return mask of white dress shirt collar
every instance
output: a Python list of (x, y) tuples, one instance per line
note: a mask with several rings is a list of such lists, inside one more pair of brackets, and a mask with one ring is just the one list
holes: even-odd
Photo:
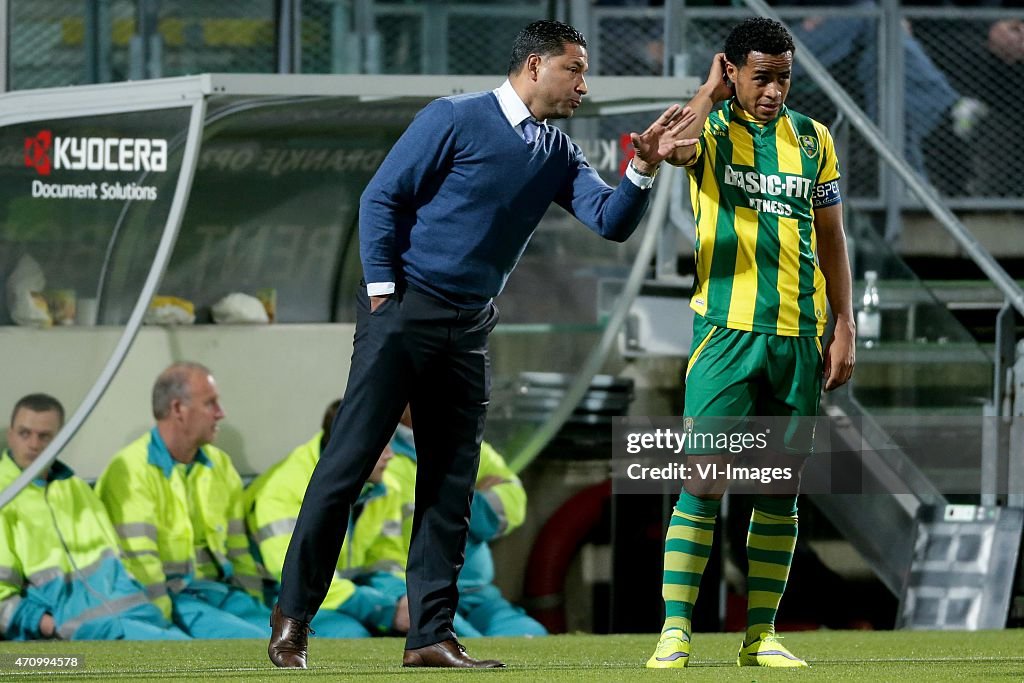
[[(501, 86), (493, 91), (498, 101), (500, 108), (512, 127), (520, 127), (523, 121), (532, 116), (528, 108), (511, 85), (510, 81), (506, 80)], [(542, 121), (537, 122), (542, 126), (547, 125)]]
[[(503, 113), (509, 123), (521, 136), (524, 132), (521, 124), (532, 116), (528, 108), (511, 85), (510, 81), (506, 80), (500, 87), (492, 91), (496, 97)], [(625, 177), (643, 190), (648, 190), (653, 184), (654, 176), (642, 176), (635, 169), (631, 162), (626, 169)], [(542, 133), (547, 124), (543, 121), (538, 121)]]

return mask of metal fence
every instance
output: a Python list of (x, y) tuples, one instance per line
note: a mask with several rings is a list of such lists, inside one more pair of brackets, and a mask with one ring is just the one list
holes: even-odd
[(590, 66), (594, 74), (648, 76), (664, 74), (665, 44), (665, 11), (659, 8), (635, 7), (614, 7), (596, 6), (592, 10), (590, 21), (579, 22), (589, 42)]
[(517, 32), (531, 21), (549, 16), (549, 2), (536, 0), (505, 4), (492, 3), (372, 2), (361, 0), (302, 0), (302, 69), (308, 73), (472, 74), (502, 73), (507, 69), (508, 48)]
[[(512, 38), (523, 25), (542, 17), (567, 18), (589, 36), (592, 74), (621, 75), (703, 75), (731, 26), (750, 12), (742, 7), (691, 6), (677, 1), (654, 7), (641, 2), (592, 2), (585, 0), (520, 0), (512, 3), (415, 0), (219, 0), (9, 0), (9, 85), (18, 89), (179, 75), (188, 73), (300, 71), (308, 73), (461, 74), (504, 73)], [(1021, 208), (1024, 204), (1024, 139), (1008, 116), (1015, 94), (1024, 91), (1024, 15), (1008, 10), (903, 7), (887, 14), (888, 3), (821, 8), (778, 5), (779, 13), (859, 105), (880, 125), (888, 141), (954, 205), (963, 208)], [(881, 207), (892, 183), (876, 155), (857, 133), (835, 130), (847, 150), (843, 160), (849, 198)], [(818, 87), (801, 73), (798, 54), (789, 105), (830, 125), (837, 123), (835, 109)], [(298, 18), (282, 30), (287, 12)], [(895, 79), (904, 87), (892, 89), (885, 86)], [(885, 45), (898, 43), (902, 49), (887, 51)], [(1012, 46), (1002, 35), (1018, 37)], [(896, 198), (913, 205), (913, 197)]]
[(153, 78), (204, 72), (273, 72), (277, 70), (275, 47), (277, 25), (274, 0), (221, 0), (216, 3), (200, 0), (9, 0), (9, 88), (22, 89)]
[(10, 56), (9, 89), (21, 89), (55, 86), (91, 82), (88, 66), (86, 36), (87, 17), (84, 3), (65, 0), (36, 0), (32, 2), (9, 2), (8, 51)]
[[(948, 11), (938, 14), (906, 13), (915, 37), (925, 52), (946, 77), (957, 98), (943, 127), (930, 139), (926, 156), (929, 175), (943, 193), (955, 196), (992, 196), (1020, 199), (1024, 194), (1024, 137), (1014, 120), (1016, 94), (1024, 91), (1024, 11), (1013, 14)], [(906, 102), (907, 117), (911, 118), (918, 105), (913, 93), (908, 91)], [(920, 90), (916, 93), (921, 99), (929, 95)]]
[[(777, 10), (796, 35), (882, 130), (891, 147), (903, 153), (909, 161), (955, 209), (1024, 209), (1024, 138), (1009, 119), (1011, 94), (1024, 91), (1024, 13), (1015, 10), (902, 7), (893, 15), (887, 15), (883, 4), (864, 3), (845, 7), (790, 7), (778, 2)], [(743, 7), (688, 6), (682, 2), (669, 2), (662, 8), (573, 4), (572, 21), (590, 37), (593, 73), (621, 75), (658, 74), (704, 76), (733, 24), (752, 14)], [(870, 209), (894, 201), (910, 207), (917, 204), (916, 198), (893, 189), (893, 180), (870, 147), (856, 131), (845, 131), (830, 100), (801, 70), (798, 54), (788, 105), (831, 126), (844, 149), (843, 163), (847, 197)], [(890, 32), (901, 50), (885, 50)], [(886, 89), (892, 80), (904, 83), (902, 88)]]

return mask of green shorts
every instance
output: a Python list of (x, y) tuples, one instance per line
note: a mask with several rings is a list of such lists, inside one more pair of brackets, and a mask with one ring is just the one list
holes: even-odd
[[(821, 340), (817, 337), (782, 336), (717, 327), (698, 314), (694, 319), (694, 334), (686, 378), (684, 417), (691, 418), (686, 424), (700, 424), (700, 418), (741, 418), (754, 416), (809, 419), (794, 421), (785, 431), (785, 451), (810, 452), (813, 439), (813, 418), (817, 415), (821, 391), (823, 366)], [(723, 421), (705, 419), (706, 427), (721, 426)]]

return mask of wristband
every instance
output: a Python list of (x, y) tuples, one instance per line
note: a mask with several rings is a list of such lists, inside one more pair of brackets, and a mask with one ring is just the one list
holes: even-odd
[(639, 171), (633, 159), (629, 161), (633, 171), (639, 175), (644, 177), (653, 178), (657, 175), (658, 169), (657, 165), (652, 173), (646, 173)]

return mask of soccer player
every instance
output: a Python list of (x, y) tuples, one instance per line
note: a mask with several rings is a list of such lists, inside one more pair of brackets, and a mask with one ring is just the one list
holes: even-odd
[[(795, 418), (816, 415), (823, 378), (826, 391), (842, 386), (852, 375), (855, 351), (850, 268), (846, 253), (838, 180), (839, 171), (832, 138), (824, 125), (785, 107), (794, 60), (794, 44), (786, 28), (774, 20), (753, 17), (737, 25), (726, 39), (724, 52), (714, 57), (708, 78), (689, 105), (699, 120), (678, 135), (699, 138), (696, 145), (679, 148), (668, 161), (688, 168), (697, 230), (693, 344), (687, 369), (684, 424), (706, 418), (768, 415)], [(746, 546), (749, 560), (747, 630), (737, 658), (740, 666), (802, 667), (807, 665), (777, 641), (773, 621), (786, 584), (797, 534), (797, 498), (796, 494), (755, 496)], [(652, 668), (684, 668), (689, 660), (692, 610), (710, 550), (723, 482), (689, 479), (685, 483), (669, 523), (665, 552), (663, 593), (667, 613), (659, 644), (646, 665)], [(805, 423), (795, 419), (796, 429), (783, 450), (796, 452), (807, 447)], [(822, 351), (820, 339), (826, 324), (826, 298), (835, 316), (835, 332)], [(801, 458), (792, 457), (798, 475)], [(691, 458), (727, 456), (711, 453)]]
[(499, 317), (492, 299), (498, 295), (547, 209), (554, 201), (604, 238), (622, 242), (635, 230), (646, 208), (658, 164), (687, 140), (669, 133), (692, 124), (692, 112), (673, 105), (641, 134), (630, 134), (636, 155), (616, 189), (603, 182), (570, 138), (545, 120), (572, 117), (587, 93), (587, 42), (576, 29), (556, 21), (535, 21), (516, 37), (506, 81), (495, 90), (436, 99), (422, 110), (394, 146), (363, 193), (360, 204), (360, 250), (366, 285), (358, 290), (355, 340), (348, 385), (332, 431), (351, 438), (329, 440), (311, 478), (285, 559), (268, 653), (277, 667), (306, 668), (309, 623), (324, 599), (337, 563), (350, 508), (409, 403), (417, 437), (416, 509), (407, 572), (410, 623), (402, 665), (413, 667), (498, 668), (501, 662), (470, 658), (456, 638), (452, 622), (458, 603), (457, 579), (463, 560), (490, 387), (488, 337)]

